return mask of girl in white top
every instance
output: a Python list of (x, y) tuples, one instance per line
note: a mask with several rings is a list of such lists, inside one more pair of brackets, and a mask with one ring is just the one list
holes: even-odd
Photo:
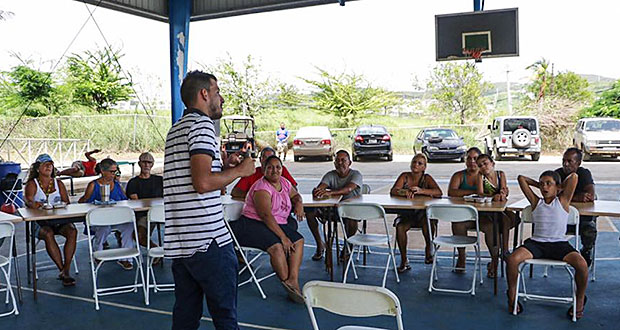
[[(38, 221), (33, 224), (35, 227), (35, 237), (45, 241), (46, 249), (49, 255), (60, 271), (57, 279), (62, 280), (63, 286), (70, 286), (75, 285), (75, 279), (70, 276), (70, 266), (75, 252), (77, 235), (77, 231), (72, 222), (60, 221)], [(53, 205), (63, 202), (69, 204), (69, 198), (65, 187), (61, 180), (55, 178), (55, 170), (52, 158), (46, 154), (40, 154), (31, 167), (29, 177), (25, 187), (25, 199), (27, 207), (32, 208), (40, 208), (46, 204)], [(64, 248), (64, 261), (58, 245), (55, 239), (54, 235), (62, 235), (67, 239)]]
[[(561, 179), (555, 171), (546, 171), (541, 174), (539, 181), (523, 176), (518, 176), (518, 181), (521, 189), (530, 203), (532, 210), (532, 221), (535, 225), (532, 237), (526, 240), (523, 245), (513, 252), (507, 260), (508, 302), (509, 312), (513, 311), (519, 264), (527, 259), (540, 258), (560, 260), (570, 264), (575, 270), (577, 304), (576, 308), (577, 312), (576, 318), (580, 319), (583, 315), (585, 304), (585, 293), (588, 275), (588, 269), (585, 259), (571, 246), (566, 237), (566, 232), (569, 213), (570, 202), (573, 196), (578, 180), (577, 173), (570, 174), (562, 184)], [(542, 197), (533, 192), (531, 187), (536, 187), (541, 191)], [(517, 313), (521, 313), (524, 307), (518, 302)], [(568, 317), (572, 319), (572, 306), (567, 313)]]

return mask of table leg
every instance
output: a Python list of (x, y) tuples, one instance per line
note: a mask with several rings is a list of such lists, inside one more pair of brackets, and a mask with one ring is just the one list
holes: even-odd
[[(363, 248), (363, 265), (365, 266), (367, 263), (367, 256), (368, 248), (369, 247), (365, 246)], [(365, 219), (363, 222), (362, 234), (366, 234), (367, 225), (367, 221)]]
[(516, 217), (513, 240), (513, 253), (515, 249), (516, 250), (518, 242), (519, 233), (520, 221), (521, 223), (520, 212), (518, 211), (516, 212), (515, 213)]
[[(498, 229), (498, 219), (497, 212), (493, 212), (493, 250), (495, 250), (499, 252), (497, 241)], [(494, 295), (497, 295), (497, 271), (495, 271), (494, 282)], [(491, 262), (491, 266), (493, 266), (493, 262)]]
[(17, 245), (15, 241), (13, 243), (12, 252), (13, 256), (15, 273), (16, 279), (17, 287), (19, 302), (22, 303), (23, 301), (22, 289), (19, 271), (18, 257), (16, 246)]
[(33, 293), (34, 299), (36, 302), (37, 298), (37, 288), (36, 267), (36, 248), (35, 241), (36, 243), (35, 236), (35, 226), (32, 224), (30, 224), (30, 237), (32, 256), (31, 254), (32, 262), (32, 275)]
[(31, 284), (31, 263), (30, 244), (30, 238), (31, 240), (30, 234), (30, 230), (31, 222), (27, 221), (25, 224), (26, 247), (27, 270), (27, 284)]
[(325, 265), (330, 277), (330, 280), (333, 281), (333, 269), (332, 234), (332, 225), (333, 223), (331, 209), (327, 212), (327, 220), (326, 218), (324, 226), (327, 226), (325, 238)]

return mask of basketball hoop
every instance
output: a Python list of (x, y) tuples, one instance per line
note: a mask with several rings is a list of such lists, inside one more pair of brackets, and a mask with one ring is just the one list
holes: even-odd
[(462, 54), (471, 58), (475, 60), (476, 63), (478, 63), (482, 62), (482, 57), (481, 59), (482, 53), (485, 49), (481, 48), (477, 48), (469, 49), (465, 48), (462, 50)]

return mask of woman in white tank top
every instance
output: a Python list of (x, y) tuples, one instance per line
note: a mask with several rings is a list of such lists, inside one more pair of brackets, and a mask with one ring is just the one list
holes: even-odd
[[(525, 260), (539, 258), (561, 260), (571, 265), (575, 270), (576, 293), (577, 299), (576, 307), (577, 313), (576, 318), (580, 319), (583, 315), (586, 300), (585, 293), (588, 275), (588, 268), (585, 260), (575, 248), (571, 246), (565, 235), (567, 227), (570, 203), (577, 184), (578, 178), (575, 173), (568, 176), (562, 184), (558, 173), (552, 171), (544, 171), (538, 181), (519, 175), (518, 180), (521, 189), (530, 203), (532, 210), (532, 221), (534, 225), (534, 231), (532, 237), (526, 240), (523, 245), (514, 251), (508, 259), (506, 268), (508, 285), (508, 302), (509, 312), (512, 313), (514, 307), (519, 265)], [(539, 188), (542, 198), (533, 191), (532, 187)], [(523, 306), (518, 302), (517, 313), (523, 312)], [(572, 319), (572, 305), (567, 312), (568, 317)]]
[[(62, 280), (63, 286), (70, 286), (75, 285), (75, 279), (70, 276), (70, 266), (75, 252), (77, 236), (77, 231), (72, 222), (67, 222), (62, 221), (38, 221), (33, 224), (35, 227), (35, 236), (40, 239), (45, 241), (46, 249), (49, 255), (58, 268), (59, 272), (58, 279)], [(46, 204), (54, 205), (63, 202), (69, 204), (69, 199), (65, 186), (61, 181), (55, 178), (55, 170), (53, 161), (48, 154), (43, 154), (38, 156), (35, 162), (31, 166), (28, 180), (25, 187), (25, 198), (27, 207), (32, 208), (40, 208)], [(59, 247), (55, 239), (54, 235), (62, 235), (67, 239), (64, 248), (64, 261)]]

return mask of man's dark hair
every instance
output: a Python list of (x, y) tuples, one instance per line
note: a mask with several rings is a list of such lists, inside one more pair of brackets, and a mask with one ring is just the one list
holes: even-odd
[(196, 100), (196, 97), (199, 91), (204, 88), (208, 90), (211, 86), (211, 80), (216, 81), (218, 80), (214, 75), (197, 70), (188, 73), (183, 80), (180, 91), (182, 100), (186, 107), (188, 108), (192, 106)]
[(260, 153), (260, 157), (262, 157), (264, 153), (270, 151), (274, 153), (275, 155), (276, 153), (276, 152), (272, 147), (268, 146), (261, 149)]
[(557, 172), (550, 170), (546, 170), (540, 175), (539, 180), (544, 176), (547, 176), (552, 178), (557, 185), (560, 185), (562, 182), (561, 177)]
[(580, 149), (573, 147), (569, 147), (571, 148), (567, 148), (564, 153), (565, 155), (571, 153), (575, 153), (579, 162), (581, 162), (583, 157), (583, 153)]
[(341, 153), (344, 153), (350, 161), (351, 159), (349, 152), (343, 149), (338, 150), (335, 154), (336, 155), (337, 155)]

